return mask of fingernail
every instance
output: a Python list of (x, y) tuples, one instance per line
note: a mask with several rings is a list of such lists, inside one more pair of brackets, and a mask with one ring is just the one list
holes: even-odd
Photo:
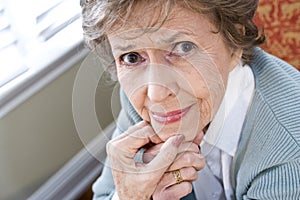
[(183, 141), (185, 137), (183, 136), (185, 135), (176, 135), (175, 137), (174, 135), (175, 139), (173, 140), (173, 144), (177, 147), (179, 147)]

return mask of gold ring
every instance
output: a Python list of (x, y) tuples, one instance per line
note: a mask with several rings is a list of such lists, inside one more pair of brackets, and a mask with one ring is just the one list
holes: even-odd
[(172, 171), (172, 173), (174, 176), (177, 184), (180, 184), (183, 180), (182, 176), (181, 175), (180, 170), (174, 170), (176, 171)]

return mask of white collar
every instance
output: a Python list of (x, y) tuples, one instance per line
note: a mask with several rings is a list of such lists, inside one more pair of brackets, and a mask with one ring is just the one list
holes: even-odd
[[(223, 100), (204, 137), (201, 145), (206, 142), (213, 146), (218, 148), (230, 155), (234, 156), (237, 148), (243, 124), (249, 105), (251, 101), (253, 92), (255, 87), (254, 80), (253, 72), (248, 65), (243, 66), (240, 62), (233, 70), (229, 73), (227, 86)], [(206, 152), (202, 152), (205, 156), (210, 150), (206, 148)]]

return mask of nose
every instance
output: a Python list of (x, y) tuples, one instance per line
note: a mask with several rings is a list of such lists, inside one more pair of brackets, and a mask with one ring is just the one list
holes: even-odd
[(161, 83), (149, 83), (148, 88), (147, 95), (148, 97), (151, 102), (161, 102), (168, 98), (168, 97), (172, 96), (172, 91), (165, 85), (161, 85)]
[(166, 61), (164, 59), (160, 53), (160, 56), (156, 54), (150, 57), (150, 64), (148, 68), (148, 76), (147, 91), (147, 95), (150, 101), (155, 102), (161, 102), (173, 96), (176, 96), (178, 89), (175, 76), (171, 66), (169, 66), (170, 64)]

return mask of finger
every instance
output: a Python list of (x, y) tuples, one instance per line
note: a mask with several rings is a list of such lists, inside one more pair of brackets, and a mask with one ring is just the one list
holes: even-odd
[(180, 145), (181, 145), (184, 139), (184, 136), (182, 135), (176, 135), (171, 137), (162, 145), (162, 146), (160, 151), (154, 159), (145, 166), (147, 170), (145, 171), (153, 171), (151, 172), (157, 171), (162, 176), (166, 170), (171, 164), (175, 159), (178, 153)]
[(122, 151), (129, 153), (135, 154), (140, 148), (147, 144), (151, 142), (162, 142), (153, 130), (151, 126), (149, 125), (144, 126), (143, 124), (140, 124), (140, 126), (135, 127), (125, 133), (123, 137), (119, 138), (117, 138), (109, 142), (109, 147), (115, 147)]
[(196, 170), (200, 170), (203, 169), (206, 163), (205, 158), (204, 156), (198, 153), (190, 152), (183, 152), (185, 153), (178, 154), (177, 158), (175, 160), (168, 169), (167, 171), (172, 171), (187, 167), (192, 167)]
[(136, 137), (140, 137), (140, 135), (138, 131), (145, 131), (147, 135), (148, 136), (150, 141), (155, 144), (158, 144), (163, 142), (160, 138), (155, 132), (150, 124), (146, 121), (143, 121), (139, 123), (138, 122), (137, 126), (133, 126), (131, 130), (130, 128), (127, 132), (126, 130), (126, 135), (129, 136)]
[[(130, 128), (123, 134), (109, 141), (106, 146), (106, 150), (108, 155), (112, 163), (112, 161), (121, 163), (120, 165), (132, 164), (133, 159), (136, 154), (136, 153), (143, 145), (149, 141), (149, 139), (146, 135), (152, 135), (149, 132), (150, 128), (149, 130), (144, 130), (149, 126), (147, 122), (141, 122)], [(144, 133), (144, 136), (135, 137), (131, 137), (130, 134), (138, 134), (143, 135)], [(140, 138), (138, 139), (133, 139), (135, 138)]]
[(192, 142), (185, 142), (180, 146), (179, 153), (188, 152), (200, 153), (200, 151), (197, 144), (196, 144)]
[(150, 148), (145, 150), (143, 154), (143, 161), (144, 163), (148, 163), (154, 159), (154, 158), (159, 152), (163, 144), (164, 143), (160, 143), (160, 144), (155, 145)]
[(146, 131), (145, 130), (145, 129), (149, 131), (151, 137), (149, 138), (151, 142), (155, 143), (159, 143), (163, 141), (157, 136), (157, 135), (152, 128), (150, 124), (146, 121), (141, 121), (133, 126), (129, 127), (127, 131), (126, 131), (122, 134), (117, 137), (112, 139), (112, 141), (116, 141), (121, 140), (129, 136), (135, 137), (139, 137), (137, 133), (137, 136), (135, 133), (142, 130)]
[(141, 129), (146, 126), (149, 125), (148, 122), (144, 121), (142, 121), (138, 123), (133, 126), (131, 126), (123, 133), (117, 137), (116, 137), (110, 140), (113, 141), (117, 141), (122, 139), (128, 136), (129, 134), (134, 132), (140, 129)]
[(196, 145), (200, 145), (201, 142), (204, 136), (204, 134), (202, 130), (201, 132), (197, 134), (193, 141), (193, 143), (198, 144)]
[(130, 134), (143, 128), (144, 127), (149, 125), (149, 123), (145, 121), (142, 121), (138, 123), (133, 126), (129, 127), (127, 131), (126, 131), (122, 134), (117, 137), (112, 139), (112, 141), (116, 140), (120, 140), (126, 137)]
[[(155, 156), (159, 153), (160, 149), (161, 148), (163, 143), (162, 143), (155, 145), (148, 149), (146, 149), (143, 155), (143, 162), (146, 163), (147, 163), (154, 159)], [(180, 145), (179, 152), (177, 153), (182, 153), (188, 151), (197, 153), (201, 153), (200, 152), (198, 147), (199, 146), (194, 143), (190, 142), (185, 142)]]
[(155, 132), (151, 126), (148, 122), (143, 122), (145, 123), (141, 123), (141, 125), (137, 127), (135, 127), (125, 132), (127, 137), (125, 137), (122, 139), (126, 138), (126, 139), (130, 138), (134, 140), (137, 139), (144, 139), (146, 136), (149, 140), (149, 142), (156, 144), (163, 142), (158, 136)]
[[(195, 168), (191, 167), (188, 167), (184, 168), (178, 169), (182, 178), (183, 181), (187, 181), (191, 182), (196, 180), (198, 177), (197, 169), (196, 171)], [(161, 179), (160, 184), (159, 182), (159, 187), (163, 187), (166, 188), (178, 183), (177, 182), (176, 179), (173, 173), (172, 172), (174, 171), (169, 171), (171, 172), (166, 172)]]
[(192, 192), (192, 183), (190, 182), (183, 182), (179, 184), (176, 184), (170, 187), (165, 190), (165, 196), (167, 197), (163, 199), (171, 199), (178, 200), (182, 198)]

